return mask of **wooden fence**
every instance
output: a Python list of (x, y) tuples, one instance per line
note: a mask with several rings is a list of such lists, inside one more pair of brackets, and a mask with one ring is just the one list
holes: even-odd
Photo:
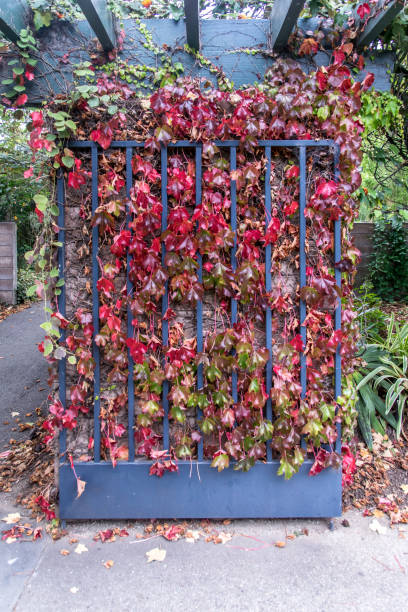
[(16, 304), (17, 275), (17, 241), (16, 224), (13, 222), (0, 222), (0, 302), (4, 302), (8, 304)]

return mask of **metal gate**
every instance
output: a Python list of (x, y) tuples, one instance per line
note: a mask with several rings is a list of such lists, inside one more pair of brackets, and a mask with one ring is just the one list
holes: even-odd
[[(59, 493), (61, 519), (200, 518), (332, 517), (341, 514), (341, 470), (326, 469), (317, 476), (308, 477), (314, 459), (306, 458), (298, 473), (288, 481), (277, 475), (279, 461), (272, 458), (272, 449), (268, 446), (266, 463), (257, 462), (246, 474), (229, 468), (219, 473), (203, 457), (203, 441), (199, 442), (197, 460), (179, 460), (177, 473), (167, 473), (161, 478), (149, 476), (150, 461), (136, 459), (133, 428), (134, 418), (134, 387), (132, 362), (129, 355), (128, 396), (128, 461), (120, 461), (114, 469), (111, 462), (100, 460), (100, 359), (98, 346), (93, 342), (93, 356), (95, 360), (94, 387), (94, 461), (74, 463), (77, 476), (86, 482), (85, 492), (77, 499), (76, 481), (66, 456), (66, 439), (64, 430), (60, 435)], [(308, 148), (323, 147), (332, 151), (334, 175), (338, 179), (339, 148), (332, 140), (259, 140), (258, 147), (264, 148), (266, 157), (265, 192), (266, 215), (271, 217), (271, 192), (270, 188), (271, 154), (273, 148), (288, 147), (298, 151), (300, 172), (299, 216), (300, 256), (300, 287), (306, 286), (306, 217), (306, 153)], [(99, 332), (98, 275), (98, 228), (94, 226), (92, 236), (92, 287), (94, 336)], [(75, 141), (68, 144), (73, 149), (85, 149), (91, 152), (92, 188), (92, 213), (98, 206), (98, 145), (91, 141)], [(59, 277), (64, 278), (65, 256), (64, 204), (65, 200), (64, 179), (61, 172), (57, 185), (57, 197), (59, 209), (59, 240), (63, 245), (59, 251)], [(194, 148), (196, 169), (196, 206), (201, 200), (202, 164), (202, 144), (184, 141), (168, 144), (168, 148)], [(133, 180), (131, 162), (134, 150), (145, 145), (135, 141), (113, 141), (110, 148), (126, 150), (126, 193), (129, 198)], [(162, 232), (167, 228), (167, 147), (161, 147)], [(266, 391), (269, 396), (272, 383), (272, 311), (266, 310), (266, 343), (270, 356), (266, 369)], [(168, 381), (163, 383), (163, 449), (169, 449), (169, 426)], [(230, 149), (230, 171), (236, 170), (236, 155), (239, 141), (215, 141), (216, 146)], [(197, 351), (203, 351), (203, 321), (202, 302), (197, 302)], [(341, 394), (341, 359), (338, 345), (335, 357), (334, 388), (336, 398)], [(62, 359), (59, 364), (60, 401), (66, 408), (66, 363)], [(334, 262), (341, 259), (341, 220), (334, 223)], [(265, 248), (265, 291), (271, 290), (271, 244)], [(231, 230), (237, 230), (236, 184), (231, 180)], [(306, 355), (300, 354), (300, 378), (303, 398), (307, 394)], [(300, 301), (300, 332), (305, 345), (306, 335), (306, 303)], [(335, 313), (335, 331), (341, 327), (341, 306), (339, 298)], [(168, 343), (168, 322), (162, 319), (163, 345)], [(65, 290), (63, 286), (59, 299), (60, 312), (65, 315)], [(231, 323), (237, 320), (237, 303), (231, 300)], [(272, 420), (272, 403), (269, 397), (266, 408), (266, 417)], [(234, 270), (236, 265), (236, 239), (230, 258)], [(336, 266), (335, 276), (337, 287), (341, 286), (341, 273)], [(167, 286), (161, 307), (163, 315), (167, 307)], [(202, 260), (198, 253), (199, 281), (202, 281)], [(236, 398), (237, 381), (233, 374), (232, 381), (233, 397)], [(203, 372), (198, 367), (198, 388), (203, 384)], [(335, 450), (341, 451), (340, 427)], [(131, 331), (131, 317), (128, 311), (128, 336)], [(130, 291), (128, 254), (127, 286)], [(164, 262), (164, 244), (161, 255)]]

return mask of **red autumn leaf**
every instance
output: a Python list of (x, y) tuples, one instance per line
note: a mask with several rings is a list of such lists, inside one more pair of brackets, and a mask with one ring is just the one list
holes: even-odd
[(33, 176), (33, 167), (31, 167), (25, 171), (23, 175), (25, 177), (23, 178), (28, 178), (32, 176)]
[(300, 171), (299, 167), (295, 165), (292, 165), (286, 172), (285, 174), (286, 178), (295, 178), (299, 177)]
[(368, 3), (364, 3), (360, 5), (359, 5), (357, 9), (357, 13), (362, 20), (364, 19), (365, 15), (369, 15), (371, 11), (370, 7)]
[(322, 91), (326, 89), (328, 82), (328, 78), (327, 74), (323, 73), (322, 71), (318, 71), (316, 74), (316, 79), (320, 90)]
[(303, 349), (303, 340), (300, 334), (297, 334), (290, 342), (291, 345), (298, 351), (302, 351)]
[(291, 204), (284, 206), (283, 210), (284, 214), (289, 216), (295, 213), (298, 208), (299, 205), (297, 201), (292, 201)]
[(183, 531), (182, 527), (175, 525), (173, 525), (166, 530), (162, 533), (162, 534), (164, 538), (170, 541), (175, 541), (179, 539)]
[(112, 141), (113, 137), (113, 132), (111, 127), (108, 123), (102, 126), (99, 125), (97, 129), (92, 131), (90, 137), (92, 141), (98, 142), (103, 149), (107, 149), (110, 145)]
[(315, 456), (315, 460), (309, 472), (309, 476), (314, 476), (318, 474), (325, 468), (330, 455), (328, 451), (322, 448), (320, 448)]
[(345, 54), (344, 52), (339, 50), (335, 50), (333, 53), (333, 58), (334, 64), (341, 64), (344, 62), (345, 58)]
[(362, 86), (363, 91), (365, 91), (369, 89), (372, 85), (374, 81), (374, 74), (372, 73), (367, 73), (367, 74), (361, 84)]
[(337, 189), (337, 185), (334, 181), (330, 180), (331, 181), (325, 181), (320, 183), (317, 188), (316, 191), (316, 195), (320, 196), (324, 199), (326, 199), (332, 196), (336, 193)]
[(18, 96), (14, 103), (17, 106), (21, 106), (25, 104), (27, 102), (28, 98), (27, 94), (23, 93)]
[(99, 292), (103, 292), (103, 293), (107, 298), (111, 298), (112, 294), (114, 290), (114, 285), (112, 281), (106, 278), (101, 277), (97, 282), (97, 289)]
[(147, 346), (142, 343), (135, 340), (131, 338), (127, 338), (126, 343), (129, 349), (132, 359), (137, 363), (142, 364), (144, 361), (144, 356), (147, 350)]
[(342, 464), (342, 486), (351, 484), (353, 479), (353, 475), (356, 471), (356, 457), (352, 454), (348, 445), (344, 444), (342, 446), (342, 453), (343, 457)]
[(44, 122), (43, 115), (41, 111), (33, 111), (30, 115), (32, 122), (33, 128), (40, 128), (42, 127)]
[(33, 73), (32, 68), (27, 68), (25, 72), (25, 77), (28, 81), (32, 81), (34, 78), (34, 71)]

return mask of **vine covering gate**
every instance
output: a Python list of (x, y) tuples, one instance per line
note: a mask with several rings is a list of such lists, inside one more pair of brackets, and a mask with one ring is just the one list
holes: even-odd
[[(135, 399), (132, 360), (129, 353), (128, 396), (128, 461), (119, 461), (115, 468), (110, 462), (101, 460), (100, 398), (101, 388), (100, 349), (93, 341), (93, 357), (95, 361), (93, 430), (94, 448), (93, 461), (76, 461), (71, 467), (66, 456), (66, 430), (60, 434), (60, 465), (59, 469), (60, 515), (61, 519), (181, 517), (186, 518), (304, 517), (335, 516), (341, 514), (341, 471), (328, 468), (313, 478), (308, 475), (314, 459), (306, 458), (298, 473), (288, 481), (277, 475), (279, 461), (273, 458), (271, 446), (267, 447), (266, 463), (258, 462), (246, 474), (226, 468), (219, 474), (204, 457), (202, 437), (198, 443), (196, 460), (179, 460), (177, 473), (165, 473), (161, 479), (149, 475), (150, 462), (136, 457), (134, 434)], [(271, 219), (271, 199), (270, 178), (272, 149), (289, 148), (297, 152), (299, 164), (299, 287), (306, 287), (306, 217), (307, 151), (318, 148), (330, 151), (333, 159), (334, 177), (338, 176), (338, 148), (333, 141), (289, 140), (259, 141), (258, 146), (264, 149), (266, 161), (264, 198), (266, 217)], [(201, 203), (202, 165), (202, 144), (195, 142), (180, 141), (161, 148), (161, 170), (162, 232), (167, 229), (167, 149), (195, 149), (195, 206)], [(70, 142), (70, 148), (86, 150), (91, 154), (91, 185), (92, 213), (98, 208), (98, 145), (91, 141)], [(99, 332), (98, 273), (98, 226), (92, 229), (92, 295), (94, 336)], [(271, 393), (272, 383), (272, 311), (268, 307), (265, 314), (266, 346), (269, 352), (265, 375), (267, 396), (266, 417), (273, 421)], [(59, 262), (60, 278), (65, 276), (65, 241), (64, 216), (65, 194), (64, 177), (60, 175), (57, 185), (60, 235)], [(144, 143), (133, 141), (113, 141), (110, 148), (126, 151), (126, 193), (129, 198), (133, 182), (131, 161), (134, 151), (143, 147)], [(162, 398), (163, 416), (162, 447), (169, 450), (169, 383), (164, 380)], [(234, 245), (231, 250), (231, 267), (236, 268), (237, 195), (235, 181), (231, 179), (231, 229), (235, 234)], [(203, 351), (203, 303), (198, 300), (196, 308), (196, 335), (198, 352)], [(238, 141), (220, 141), (215, 143), (218, 147), (229, 150), (230, 172), (236, 171)], [(335, 398), (341, 394), (341, 359), (338, 345), (335, 356), (334, 383)], [(59, 385), (61, 402), (66, 408), (66, 359), (59, 362)], [(337, 219), (334, 223), (334, 261), (339, 263), (341, 256), (341, 221)], [(271, 291), (271, 244), (265, 246), (265, 290)], [(300, 354), (300, 380), (303, 399), (307, 392), (306, 355)], [(300, 332), (304, 347), (306, 340), (306, 304), (300, 299)], [(86, 492), (78, 498), (75, 475), (86, 483)], [(168, 321), (163, 317), (162, 325), (163, 346), (168, 344)], [(237, 402), (237, 375), (233, 371), (231, 383), (233, 400)], [(340, 330), (341, 320), (340, 298), (334, 316), (336, 330)], [(237, 301), (231, 299), (231, 324), (237, 321)], [(65, 290), (63, 286), (59, 299), (60, 313), (65, 316)], [(198, 390), (203, 387), (203, 369), (199, 364), (197, 375)], [(162, 316), (169, 305), (167, 285), (162, 301)], [(202, 281), (202, 258), (197, 253), (198, 281)], [(127, 255), (127, 292), (132, 292)], [(132, 316), (128, 310), (128, 336), (132, 334)], [(336, 286), (341, 285), (341, 272), (335, 267)], [(340, 452), (341, 442), (339, 429), (335, 451)], [(162, 262), (165, 256), (165, 248), (162, 242)], [(197, 407), (197, 419), (201, 413)]]

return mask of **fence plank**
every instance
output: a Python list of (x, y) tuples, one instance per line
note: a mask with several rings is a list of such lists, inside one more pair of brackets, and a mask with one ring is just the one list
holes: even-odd
[(17, 277), (17, 225), (13, 222), (2, 222), (0, 225), (0, 302), (16, 304)]

